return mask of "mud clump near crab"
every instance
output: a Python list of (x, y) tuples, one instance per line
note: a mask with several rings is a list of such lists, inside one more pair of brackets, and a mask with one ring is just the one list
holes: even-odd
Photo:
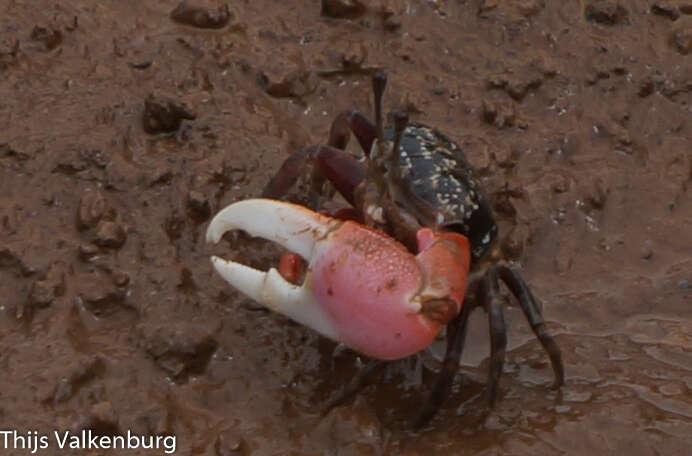
[[(265, 272), (216, 257), (211, 258), (218, 273), (234, 287), (261, 304), (373, 359), (328, 406), (327, 410), (344, 403), (368, 383), (373, 373), (387, 361), (408, 357), (426, 348), (446, 325), (447, 347), (440, 375), (412, 426), (419, 427), (431, 420), (449, 393), (463, 349), (469, 315), (479, 305), (488, 313), (491, 347), (487, 398), (493, 406), (503, 368), (507, 341), (499, 282), (503, 282), (518, 301), (530, 325), (549, 356), (554, 373), (554, 388), (564, 384), (564, 371), (560, 349), (545, 327), (539, 305), (518, 271), (500, 259), (496, 241), (498, 232), (493, 214), (479, 182), (458, 145), (433, 128), (409, 121), (406, 113), (394, 112), (394, 127), (383, 127), (382, 105), (387, 76), (379, 71), (372, 76), (375, 102), (375, 125), (356, 111), (341, 112), (333, 122), (327, 145), (307, 147), (291, 155), (266, 187), (261, 199), (250, 199), (231, 204), (216, 215), (208, 227), (207, 240), (216, 244), (227, 230), (238, 230), (279, 243), (289, 251), (276, 269)], [(307, 163), (311, 162), (311, 209), (277, 200), (291, 188)], [(315, 212), (326, 180), (353, 206), (330, 216)], [(344, 151), (352, 132), (365, 152), (363, 161)], [(298, 284), (301, 273), (296, 254), (308, 263), (302, 285)]]

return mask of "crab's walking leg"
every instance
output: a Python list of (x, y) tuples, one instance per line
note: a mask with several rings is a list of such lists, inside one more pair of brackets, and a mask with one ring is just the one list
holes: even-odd
[(354, 110), (341, 112), (335, 119), (330, 129), (328, 145), (340, 149), (345, 149), (349, 141), (351, 132), (353, 132), (364, 152), (368, 154), (377, 136), (376, 128), (365, 116)]
[(533, 331), (550, 358), (555, 377), (553, 387), (556, 388), (564, 384), (564, 369), (561, 352), (559, 347), (547, 330), (540, 310), (532, 293), (518, 272), (507, 266), (499, 263), (496, 267), (499, 276), (517, 299)]
[(486, 311), (488, 315), (489, 327), (489, 332), (491, 344), (490, 363), (487, 386), (488, 401), (490, 406), (494, 406), (499, 385), (499, 381), (503, 371), (507, 341), (506, 331), (502, 301), (499, 290), (498, 276), (495, 268), (490, 268), (485, 277), (484, 284), (484, 303)]
[[(320, 186), (326, 176), (329, 180), (334, 176), (355, 182), (349, 185), (354, 187), (364, 179), (365, 173), (365, 166), (343, 150), (347, 146), (352, 131), (367, 156), (377, 136), (376, 127), (357, 111), (351, 110), (342, 112), (338, 115), (332, 124), (327, 145), (320, 145), (304, 148), (290, 155), (264, 189), (262, 196), (266, 198), (278, 198), (286, 194), (289, 189), (294, 185), (298, 178), (302, 174), (308, 160), (312, 160), (316, 166), (311, 177), (311, 184), (314, 190)], [(352, 203), (353, 188), (342, 193)], [(330, 173), (325, 169), (325, 165), (339, 171)]]
[(349, 154), (342, 150), (329, 146), (320, 146), (316, 148), (313, 156), (313, 160), (321, 172), (334, 186), (341, 195), (352, 205), (355, 201), (354, 196), (356, 187), (366, 178), (367, 171), (365, 165)]
[(331, 181), (339, 192), (353, 205), (354, 199), (354, 190), (366, 177), (366, 166), (346, 152), (331, 146), (312, 146), (301, 150), (288, 157), (279, 170), (271, 179), (262, 193), (262, 198), (279, 198), (287, 193), (302, 173), (309, 159), (315, 165), (313, 174), (311, 176), (311, 192), (318, 194), (325, 178)]
[(329, 401), (322, 414), (326, 414), (334, 408), (344, 404), (357, 394), (362, 389), (372, 383), (372, 378), (376, 372), (387, 364), (381, 360), (371, 360), (363, 367), (360, 370), (336, 397)]
[(267, 198), (278, 198), (286, 194), (290, 188), (294, 185), (304, 168), (312, 148), (303, 148), (289, 156), (284, 162), (277, 173), (271, 179), (262, 192), (262, 197)]
[(351, 110), (340, 113), (331, 125), (329, 136), (328, 145), (317, 147), (313, 153), (312, 158), (320, 174), (332, 182), (341, 195), (353, 206), (355, 202), (354, 195), (356, 187), (366, 178), (367, 172), (366, 166), (344, 150), (349, 141), (352, 131), (367, 156), (377, 136), (376, 127), (357, 111)]
[(415, 429), (420, 428), (430, 421), (435, 415), (444, 401), (449, 395), (456, 374), (459, 368), (459, 365), (465, 342), (468, 319), (474, 306), (467, 298), (464, 303), (461, 313), (451, 322), (447, 326), (447, 346), (444, 361), (438, 377), (420, 412), (412, 419), (411, 426)]

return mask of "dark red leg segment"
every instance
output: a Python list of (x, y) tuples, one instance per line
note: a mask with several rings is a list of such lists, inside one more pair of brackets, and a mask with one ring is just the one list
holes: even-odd
[(288, 157), (282, 165), (278, 172), (273, 176), (262, 192), (262, 197), (267, 198), (279, 198), (287, 193), (289, 189), (293, 186), (305, 169), (306, 163), (315, 147), (308, 147), (295, 152)]
[(377, 136), (376, 128), (365, 116), (354, 110), (341, 112), (333, 122), (330, 131), (328, 145), (340, 149), (345, 149), (349, 141), (351, 132), (354, 134), (365, 154), (368, 155), (371, 149), (373, 143)]
[(366, 166), (351, 155), (342, 150), (328, 146), (313, 146), (292, 154), (283, 164), (279, 170), (266, 186), (262, 194), (264, 198), (279, 198), (287, 193), (303, 172), (308, 160), (312, 160), (321, 179), (327, 178), (349, 203), (354, 204), (354, 190), (366, 177)]
[(270, 198), (279, 198), (287, 193), (303, 172), (308, 160), (315, 160), (319, 168), (311, 180), (321, 182), (323, 178), (329, 179), (348, 201), (353, 205), (353, 190), (366, 176), (365, 166), (349, 155), (343, 152), (349, 141), (352, 132), (355, 136), (367, 157), (377, 136), (376, 127), (365, 116), (354, 110), (341, 112), (332, 123), (329, 135), (328, 146), (313, 146), (302, 149), (290, 155), (264, 189), (261, 197)]
[(325, 146), (318, 146), (313, 154), (312, 158), (322, 175), (330, 181), (341, 195), (352, 205), (354, 205), (354, 192), (356, 188), (366, 177), (367, 172), (365, 164), (359, 161), (354, 157), (342, 150), (333, 147)]

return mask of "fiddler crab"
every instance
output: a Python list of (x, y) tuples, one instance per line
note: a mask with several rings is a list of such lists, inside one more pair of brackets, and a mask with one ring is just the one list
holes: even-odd
[[(262, 198), (239, 201), (218, 212), (208, 227), (207, 241), (217, 243), (228, 230), (242, 230), (252, 235), (276, 242), (291, 252), (282, 256), (278, 269), (260, 271), (239, 263), (212, 257), (214, 267), (227, 282), (250, 298), (372, 359), (328, 406), (328, 410), (352, 397), (384, 362), (407, 357), (427, 348), (446, 325), (446, 351), (439, 375), (423, 407), (412, 423), (417, 428), (432, 419), (451, 389), (463, 349), (469, 315), (475, 306), (482, 306), (488, 313), (491, 348), (488, 387), (489, 404), (494, 405), (504, 361), (507, 341), (499, 283), (503, 282), (516, 298), (538, 340), (548, 354), (554, 374), (553, 388), (564, 383), (564, 369), (559, 347), (546, 329), (539, 305), (518, 271), (499, 259), (496, 249), (498, 229), (490, 206), (472, 169), (455, 143), (433, 128), (409, 121), (406, 113), (394, 112), (394, 126), (383, 127), (382, 101), (387, 75), (378, 71), (373, 75), (375, 126), (357, 111), (341, 112), (331, 126), (328, 144), (305, 148), (291, 155), (267, 185)], [(287, 192), (311, 161), (311, 193), (318, 194), (326, 180), (352, 205), (331, 216), (275, 199)], [(364, 152), (364, 158), (359, 160), (344, 150), (353, 132)], [(308, 264), (302, 275), (298, 256)]]

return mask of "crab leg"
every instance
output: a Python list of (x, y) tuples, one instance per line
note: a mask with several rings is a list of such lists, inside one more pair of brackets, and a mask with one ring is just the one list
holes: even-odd
[(319, 146), (315, 151), (313, 158), (322, 173), (334, 186), (341, 195), (352, 205), (356, 205), (355, 195), (355, 191), (359, 184), (366, 179), (367, 169), (364, 163), (359, 161), (354, 157), (348, 153), (342, 150), (327, 146)]
[(313, 178), (317, 182), (326, 177), (344, 197), (349, 203), (353, 204), (355, 188), (366, 178), (366, 166), (348, 153), (340, 149), (330, 146), (315, 146), (302, 149), (288, 157), (276, 174), (265, 187), (262, 194), (263, 198), (278, 198), (284, 195), (295, 183), (305, 167), (308, 160), (312, 161), (316, 167), (318, 172)]
[(377, 136), (376, 127), (359, 112), (351, 110), (340, 113), (333, 122), (330, 131), (328, 144), (333, 147), (340, 149), (345, 149), (350, 139), (350, 133), (352, 130), (362, 149), (366, 154), (370, 151)]
[(363, 115), (356, 111), (344, 111), (337, 116), (330, 129), (329, 140), (327, 146), (321, 145), (304, 148), (292, 153), (284, 162), (279, 170), (272, 178), (265, 188), (262, 194), (263, 198), (278, 198), (286, 194), (295, 183), (305, 168), (308, 161), (313, 161), (316, 167), (311, 178), (313, 184), (320, 183), (324, 177), (332, 181), (343, 196), (353, 205), (353, 190), (366, 176), (366, 166), (344, 150), (349, 142), (352, 131), (367, 156), (370, 151), (377, 135), (376, 126), (370, 123)]

